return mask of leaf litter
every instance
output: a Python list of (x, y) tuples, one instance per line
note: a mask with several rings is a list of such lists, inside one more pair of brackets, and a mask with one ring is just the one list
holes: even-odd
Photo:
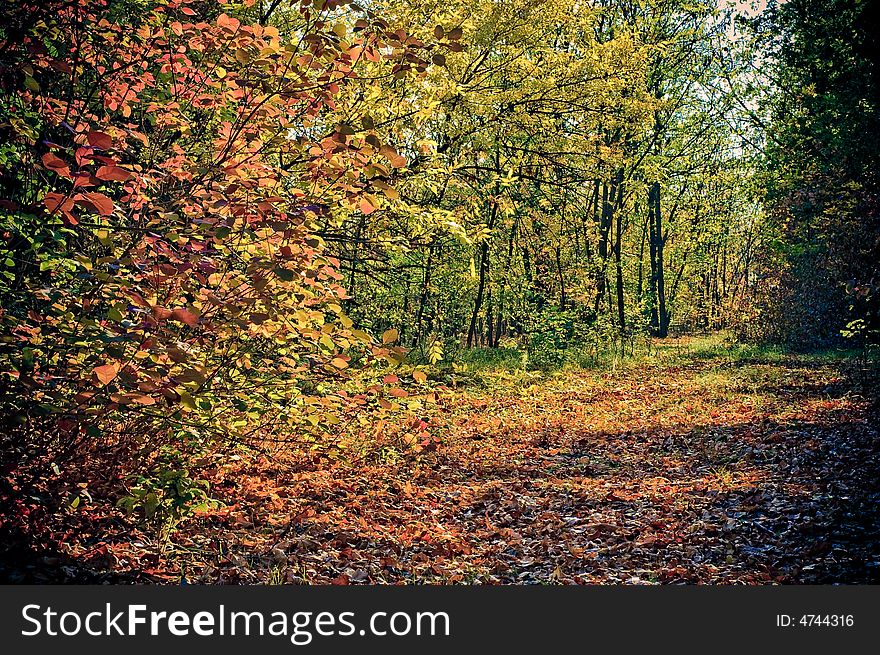
[(387, 458), (376, 454), (349, 462), (300, 453), (248, 455), (220, 453), (201, 471), (223, 506), (188, 519), (169, 534), (160, 537), (97, 496), (70, 512), (51, 512), (38, 502), (21, 506), (33, 516), (21, 522), (32, 545), (8, 548), (0, 572), (11, 581), (62, 581), (175, 583), (412, 584), (665, 584), (880, 583), (880, 498), (877, 411), (844, 362), (791, 357), (778, 361), (723, 362), (717, 359), (608, 372), (567, 371), (535, 380), (522, 387), (496, 385), (495, 391), (437, 388), (432, 421), (443, 426), (443, 442), (436, 451)]

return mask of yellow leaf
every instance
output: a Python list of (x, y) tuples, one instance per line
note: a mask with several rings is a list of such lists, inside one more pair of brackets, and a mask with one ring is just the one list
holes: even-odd
[(399, 334), (397, 330), (392, 328), (383, 332), (382, 337), (383, 343), (388, 344), (398, 340)]
[(353, 337), (365, 343), (369, 343), (372, 340), (369, 334), (361, 330), (354, 329), (351, 333)]
[(184, 391), (179, 393), (180, 397), (180, 403), (185, 407), (191, 410), (195, 410), (196, 406), (195, 401), (190, 394)]

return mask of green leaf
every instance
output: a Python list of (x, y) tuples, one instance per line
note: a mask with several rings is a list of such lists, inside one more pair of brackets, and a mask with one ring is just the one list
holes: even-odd
[(274, 269), (275, 274), (282, 280), (289, 282), (293, 280), (295, 276), (294, 271), (282, 267), (278, 267)]

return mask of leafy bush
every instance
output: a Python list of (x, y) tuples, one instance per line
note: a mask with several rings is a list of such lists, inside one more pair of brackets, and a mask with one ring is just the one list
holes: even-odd
[(562, 367), (570, 356), (572, 349), (587, 343), (591, 340), (592, 333), (595, 329), (595, 322), (589, 314), (579, 309), (560, 310), (550, 309), (540, 313), (531, 325), (527, 349), (527, 364), (529, 368), (537, 370), (548, 370)]
[(140, 512), (146, 520), (158, 522), (166, 526), (174, 526), (194, 512), (219, 506), (220, 502), (209, 497), (209, 485), (207, 481), (193, 478), (187, 465), (185, 456), (179, 451), (171, 447), (163, 447), (160, 452), (156, 462), (149, 471), (132, 474), (129, 478), (128, 494), (120, 499), (116, 504), (128, 513)]
[[(200, 3), (199, 12), (176, 0), (123, 2), (43, 0), (11, 3), (0, 14), (0, 133), (0, 366), (3, 454), (13, 468), (47, 455), (58, 461), (90, 456), (137, 471), (132, 455), (172, 445), (181, 426), (198, 426), (205, 440), (297, 435), (317, 441), (329, 437), (341, 414), (384, 410), (377, 391), (366, 401), (340, 392), (352, 377), (349, 371), (402, 360), (405, 351), (388, 338), (382, 344), (354, 326), (341, 307), (346, 297), (336, 260), (326, 254), (316, 227), (337, 213), (372, 212), (380, 203), (372, 188), (407, 163), (368, 123), (356, 133), (336, 104), (346, 84), (353, 83), (352, 58), (365, 56), (379, 66), (388, 59), (398, 76), (427, 67), (423, 43), (385, 49), (388, 38), (402, 38), (379, 20), (359, 27), (357, 52), (324, 22), (309, 23), (309, 38), (247, 21), (247, 6), (229, 5), (243, 20), (221, 12), (223, 3)], [(201, 497), (177, 467), (139, 480), (134, 502), (150, 513)]]

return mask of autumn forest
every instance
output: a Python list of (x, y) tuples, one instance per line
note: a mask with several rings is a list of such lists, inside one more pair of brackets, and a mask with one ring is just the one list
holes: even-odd
[(880, 64), (876, 0), (738, 2), (683, 0), (5, 0), (0, 5), (0, 580), (7, 582), (314, 584), (880, 583), (880, 376)]

